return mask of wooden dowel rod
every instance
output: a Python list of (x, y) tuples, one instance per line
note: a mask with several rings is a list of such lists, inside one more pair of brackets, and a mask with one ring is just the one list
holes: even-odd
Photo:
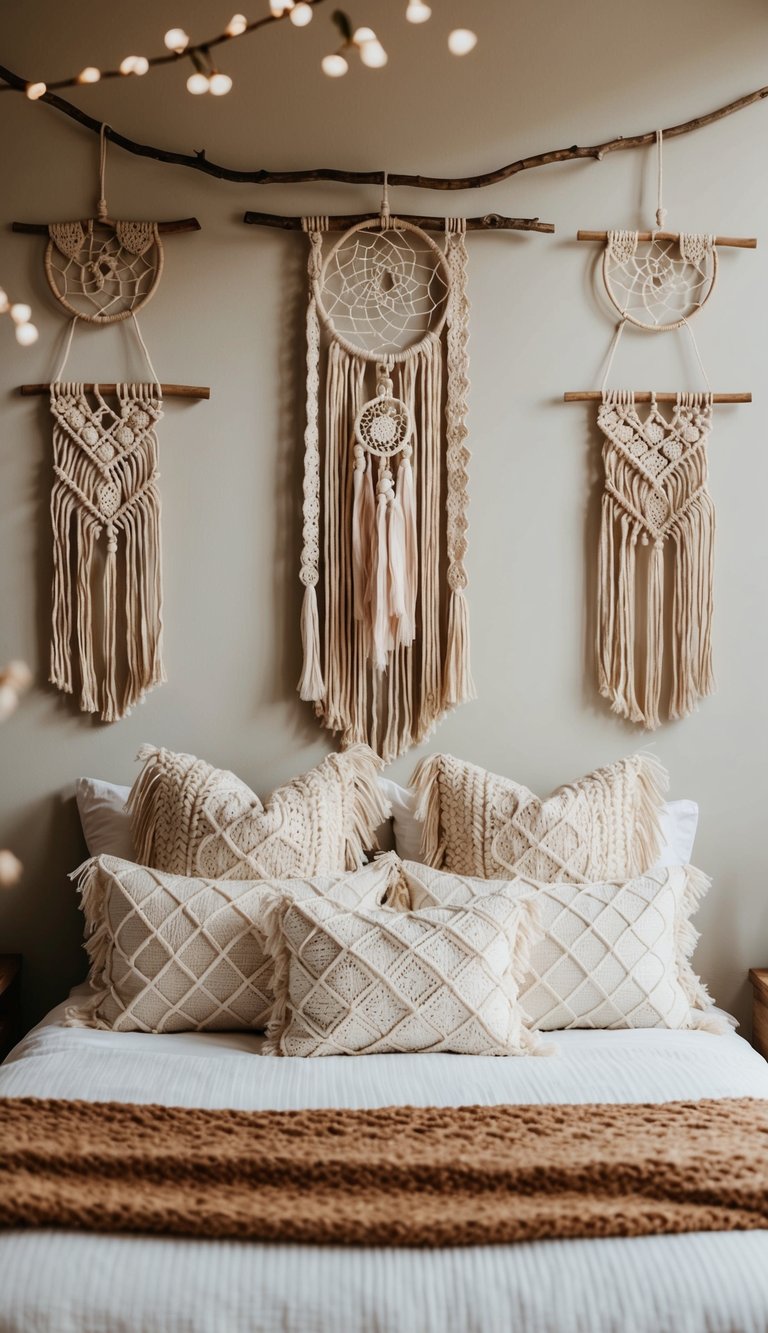
[[(211, 391), (208, 386), (198, 386), (174, 384), (161, 384), (160, 389), (164, 397), (173, 397), (204, 400), (210, 399)], [(50, 391), (50, 383), (20, 385), (19, 392), (22, 396), (32, 396), (47, 395)], [(96, 388), (100, 393), (112, 394), (116, 393), (119, 386), (113, 383), (84, 383), (82, 387), (85, 392), (93, 393)], [(134, 381), (125, 381), (131, 383)]]
[[(168, 221), (158, 223), (158, 230), (161, 234), (187, 232), (201, 230), (201, 225), (195, 217), (191, 218)], [(13, 221), (12, 230), (18, 233), (48, 235), (48, 223), (30, 223)], [(88, 220), (82, 220), (82, 226), (87, 227)], [(113, 225), (112, 220), (109, 220), (109, 225)]]
[[(465, 218), (467, 230), (515, 230), (554, 234), (555, 228), (553, 223), (542, 222), (538, 219), (507, 217), (493, 212), (482, 216)], [(302, 217), (290, 216), (259, 212), (247, 211), (242, 219), (247, 224), (290, 230), (302, 230)], [(327, 220), (329, 231), (344, 231), (362, 221), (375, 221), (380, 215), (376, 212), (362, 214), (329, 216)], [(400, 213), (396, 215), (426, 230), (445, 232), (445, 217), (421, 216)]]
[[(634, 391), (634, 401), (641, 403), (649, 403), (655, 396), (656, 402), (675, 403), (679, 395), (675, 392), (660, 391), (653, 393), (646, 391)], [(714, 404), (747, 404), (752, 402), (752, 396), (751, 392), (716, 393), (711, 396)], [(564, 402), (598, 402), (602, 400), (604, 393), (600, 390), (572, 391), (564, 393), (563, 398)]]
[[(719, 247), (744, 248), (756, 249), (757, 245), (757, 237), (738, 237), (717, 235), (714, 239), (715, 245)], [(638, 231), (638, 240), (646, 242), (653, 239), (678, 241), (679, 237), (679, 232), (659, 231), (653, 233), (649, 231)], [(577, 240), (606, 243), (608, 231), (577, 230)]]

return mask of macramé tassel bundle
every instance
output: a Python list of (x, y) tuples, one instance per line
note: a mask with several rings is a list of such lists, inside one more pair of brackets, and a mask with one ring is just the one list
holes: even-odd
[[(325, 726), (341, 734), (343, 746), (365, 741), (387, 761), (425, 740), (446, 711), (473, 697), (464, 559), (467, 548), (467, 475), (468, 313), (465, 234), (459, 223), (447, 226), (445, 261), (449, 277), (445, 338), (433, 330), (398, 358), (371, 360), (326, 324), (328, 343), (324, 358), (325, 386), (321, 397), (321, 330), (316, 289), (322, 266), (322, 219), (305, 219), (310, 241), (307, 329), (307, 404), (301, 580), (305, 588), (302, 612), (303, 671), (298, 688), (302, 699), (312, 701)], [(355, 419), (377, 390), (392, 402), (392, 411), (414, 424), (395, 453), (365, 449), (355, 438)], [(323, 613), (318, 610), (317, 586), (323, 573)]]
[[(645, 420), (641, 420), (631, 392), (604, 392), (597, 420), (604, 437), (605, 488), (603, 497), (599, 558), (597, 645), (599, 688), (616, 713), (651, 730), (659, 726), (663, 678), (665, 620), (671, 633), (671, 686), (668, 716), (681, 719), (715, 688), (711, 660), (712, 604), (715, 512), (707, 487), (707, 441), (711, 430), (712, 404), (711, 394), (679, 393), (669, 423), (653, 401)], [(671, 552), (674, 569), (670, 572), (671, 608), (665, 608), (665, 552)]]
[(51, 497), (53, 537), (53, 622), (50, 680), (68, 694), (75, 690), (74, 658), (78, 665), (81, 709), (111, 722), (120, 718), (153, 686), (165, 680), (162, 657), (160, 506), (155, 425), (162, 414), (158, 385), (120, 385), (116, 391), (121, 411), (114, 413), (97, 393), (98, 406), (91, 409), (81, 383), (52, 383), (51, 388), (55, 480)]

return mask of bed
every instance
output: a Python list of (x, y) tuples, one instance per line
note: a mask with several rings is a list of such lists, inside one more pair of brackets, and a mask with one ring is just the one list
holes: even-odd
[[(30, 1230), (0, 1234), (0, 1331), (8, 1333), (242, 1333), (509, 1333), (748, 1333), (763, 1333), (768, 1326), (768, 1231), (682, 1234), (677, 1236), (552, 1242), (428, 1251), (280, 1246)], [(259, 1110), (304, 1108), (666, 1101), (728, 1097), (768, 1097), (768, 1065), (731, 1028), (725, 1036), (674, 1030), (568, 1031), (558, 1034), (559, 1058), (553, 1060), (430, 1055), (398, 1055), (302, 1060), (261, 1056), (262, 1038), (249, 1034), (144, 1035), (64, 1027), (62, 1004), (25, 1038), (0, 1069), (0, 1097), (43, 1097)]]

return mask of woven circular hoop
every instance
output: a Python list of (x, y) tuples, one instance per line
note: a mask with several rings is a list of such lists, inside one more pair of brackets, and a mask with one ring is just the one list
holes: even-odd
[(71, 314), (86, 322), (105, 324), (120, 322), (144, 307), (154, 294), (163, 272), (163, 247), (155, 224), (118, 223), (114, 225), (90, 218), (85, 224), (56, 224), (58, 234), (50, 238), (46, 247), (44, 264), (47, 281), (54, 297)]
[[(608, 298), (620, 316), (635, 326), (651, 332), (661, 332), (679, 329), (706, 304), (716, 285), (718, 266), (717, 250), (713, 245), (709, 253), (709, 272), (705, 271), (683, 256), (675, 258), (671, 253), (680, 243), (672, 240), (654, 241), (638, 242), (636, 248), (648, 246), (648, 253), (638, 258), (633, 251), (624, 265), (612, 253), (610, 239), (602, 253), (602, 278)], [(688, 299), (686, 307), (677, 317), (672, 307), (675, 294)], [(662, 311), (669, 306), (671, 318), (654, 317), (653, 308)]]
[(370, 361), (404, 362), (416, 355), (425, 342), (440, 335), (447, 317), (450, 286), (450, 271), (443, 251), (427, 233), (413, 223), (392, 217), (387, 221), (375, 219), (358, 223), (341, 236), (327, 256), (313, 286), (319, 316), (328, 333), (351, 355)]
[(392, 457), (403, 449), (412, 435), (413, 425), (411, 414), (405, 402), (398, 398), (383, 394), (364, 404), (357, 415), (354, 425), (354, 432), (357, 442), (370, 453), (382, 457)]

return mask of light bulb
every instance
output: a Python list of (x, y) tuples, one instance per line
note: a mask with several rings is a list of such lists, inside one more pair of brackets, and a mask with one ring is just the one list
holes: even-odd
[(337, 78), (346, 74), (349, 68), (348, 63), (344, 56), (339, 53), (325, 55), (321, 63), (322, 70), (328, 76), (332, 78)]
[(39, 335), (36, 326), (30, 322), (26, 322), (21, 324), (17, 325), (15, 332), (16, 339), (19, 344), (23, 346), (28, 346), (37, 341)]
[(98, 82), (101, 78), (101, 73), (99, 69), (95, 67), (90, 66), (84, 68), (77, 77), (78, 84), (93, 84)]
[(31, 100), (37, 100), (43, 96), (47, 90), (47, 85), (43, 82), (34, 82), (26, 85), (26, 96)]
[(138, 76), (145, 75), (149, 67), (149, 62), (147, 57), (131, 55), (124, 58), (120, 65), (120, 74), (127, 75), (134, 74)]
[(304, 0), (300, 0), (290, 11), (290, 20), (296, 27), (303, 27), (307, 25), (311, 22), (313, 15), (312, 7)]
[(4, 683), (0, 685), (0, 722), (4, 721), (14, 712), (18, 705), (19, 700), (18, 693), (11, 683)]
[(364, 42), (360, 53), (363, 64), (370, 68), (380, 68), (386, 65), (388, 60), (387, 53), (379, 40)]
[(231, 90), (233, 82), (231, 77), (224, 73), (216, 72), (210, 76), (209, 83), (209, 90), (215, 96), (225, 95)]
[(9, 302), (7, 294), (4, 289), (0, 288), (0, 314), (5, 313), (9, 308)]
[(229, 36), (234, 37), (241, 35), (245, 32), (249, 22), (243, 14), (235, 14), (231, 19), (224, 32)]
[(412, 23), (417, 24), (423, 23), (430, 19), (432, 11), (429, 5), (422, 2), (422, 0), (409, 0), (406, 12), (406, 19)]
[(188, 92), (194, 95), (200, 95), (209, 92), (209, 77), (202, 72), (196, 71), (188, 77), (186, 84)]
[(185, 50), (189, 43), (189, 36), (182, 28), (172, 28), (165, 33), (164, 39), (164, 43), (167, 49), (176, 53), (181, 54)]
[(27, 663), (21, 660), (15, 659), (7, 663), (4, 671), (0, 672), (0, 678), (9, 684), (19, 693), (28, 689), (32, 682), (32, 673)]
[(25, 303), (14, 303), (10, 308), (10, 314), (13, 321), (19, 325), (27, 323), (31, 317), (31, 307)]
[(370, 27), (361, 27), (354, 31), (352, 39), (355, 45), (362, 47), (365, 44), (378, 41), (375, 33)]
[(5, 887), (11, 887), (20, 879), (23, 869), (22, 864), (16, 856), (9, 850), (4, 849), (0, 851), (0, 886)]
[(453, 55), (462, 56), (472, 51), (477, 44), (478, 39), (476, 34), (470, 30), (461, 28), (453, 30), (449, 35), (448, 40), (449, 49)]
[(294, 8), (295, 0), (270, 0), (270, 7), (272, 15), (277, 18), (282, 17), (284, 13), (288, 12)]

